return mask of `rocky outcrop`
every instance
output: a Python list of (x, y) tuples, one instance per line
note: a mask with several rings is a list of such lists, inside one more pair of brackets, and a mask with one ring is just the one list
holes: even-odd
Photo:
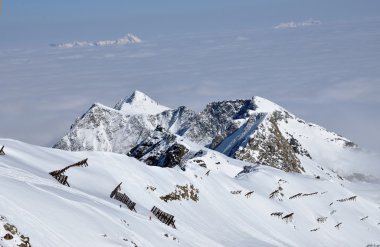
[(184, 156), (188, 153), (189, 149), (182, 144), (178, 143), (177, 138), (174, 134), (171, 134), (165, 130), (161, 127), (157, 127), (153, 134), (144, 140), (130, 151), (128, 155), (146, 163), (147, 165), (165, 167), (172, 168), (180, 165)]
[(294, 150), (286, 138), (282, 134), (277, 124), (276, 116), (270, 116), (268, 120), (260, 124), (252, 137), (247, 143), (247, 145), (241, 148), (234, 153), (235, 158), (249, 162), (267, 165), (289, 172), (301, 172), (305, 170), (302, 167), (299, 159), (298, 159)]
[(171, 201), (191, 200), (195, 201), (196, 203), (199, 199), (199, 189), (195, 188), (193, 184), (187, 185), (189, 184), (187, 184), (182, 186), (180, 185), (176, 185), (176, 187), (175, 191), (168, 194), (160, 197), (160, 199), (166, 202)]
[(256, 106), (252, 100), (236, 100), (234, 101), (229, 101), (215, 102), (208, 104), (204, 110), (196, 116), (190, 126), (183, 134), (183, 136), (196, 143), (206, 146), (212, 146), (214, 147), (230, 134), (234, 132), (238, 128), (240, 123), (235, 120), (247, 118), (250, 110), (254, 110)]
[(30, 242), (29, 237), (27, 237), (20, 233), (15, 225), (11, 224), (8, 222), (6, 217), (0, 215), (0, 246), (9, 246), (30, 247), (32, 246)]

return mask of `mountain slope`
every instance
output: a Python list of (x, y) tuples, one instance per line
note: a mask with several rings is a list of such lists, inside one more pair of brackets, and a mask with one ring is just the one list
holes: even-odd
[[(257, 166), (227, 157), (219, 153), (190, 142), (185, 139), (183, 143), (188, 150), (203, 150), (194, 158), (187, 159), (185, 163), (185, 171), (178, 167), (166, 168), (147, 166), (133, 158), (118, 154), (99, 152), (70, 152), (33, 146), (12, 140), (0, 139), (0, 143), (5, 145), (6, 156), (0, 156), (0, 212), (25, 235), (30, 237), (30, 243), (34, 246), (121, 246), (153, 246), (161, 245), (170, 246), (306, 246), (312, 242), (314, 246), (365, 246), (366, 244), (379, 242), (380, 230), (379, 205), (371, 199), (354, 192), (347, 187), (357, 187), (354, 183), (334, 177), (330, 178), (321, 171), (320, 178), (293, 173), (289, 173), (266, 166)], [(78, 161), (88, 157), (88, 167), (71, 168), (67, 173), (71, 187), (61, 185), (47, 173)], [(122, 189), (136, 204), (136, 212), (131, 211), (114, 199), (109, 198), (110, 192), (122, 181)], [(149, 212), (154, 205), (175, 216), (177, 229), (172, 228), (161, 223)], [(336, 201), (356, 196), (356, 200)], [(282, 212), (281, 218), (270, 214)], [(1, 239), (0, 244), (4, 245), (8, 241)], [(293, 212), (293, 217), (283, 218)], [(293, 198), (298, 192), (303, 194)]]

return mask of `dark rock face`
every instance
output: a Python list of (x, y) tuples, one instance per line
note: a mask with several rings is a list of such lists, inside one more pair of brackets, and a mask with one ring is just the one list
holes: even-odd
[(302, 146), (297, 139), (294, 138), (292, 134), (286, 133), (291, 138), (288, 141), (290, 146), (292, 147), (293, 151), (297, 154), (309, 157), (311, 160), (312, 158), (308, 151), (302, 147)]
[(177, 139), (175, 135), (169, 133), (159, 126), (154, 132), (152, 136), (147, 138), (138, 145), (131, 150), (128, 155), (136, 158), (144, 162), (148, 165), (152, 166), (156, 166), (172, 168), (176, 166), (180, 165), (183, 158), (189, 151), (184, 145), (177, 143)]
[(238, 159), (254, 163), (258, 163), (270, 166), (289, 172), (300, 172), (304, 171), (292, 147), (280, 131), (276, 121), (276, 117), (273, 116), (269, 118), (269, 124), (260, 125), (253, 138), (250, 139), (247, 146), (237, 151), (234, 156)]
[(180, 164), (181, 161), (184, 156), (189, 150), (183, 145), (177, 143), (169, 147), (165, 154), (163, 156), (162, 166), (172, 168)]
[(8, 233), (4, 235), (6, 236), (2, 237), (6, 240), (12, 240), (13, 238), (14, 237), (10, 234)]
[(234, 132), (237, 128), (236, 124), (233, 120), (244, 118), (248, 116), (248, 110), (254, 110), (256, 107), (252, 100), (236, 100), (234, 101), (229, 101), (215, 102), (208, 104), (204, 110), (194, 118), (193, 122), (184, 134), (183, 136), (199, 144), (207, 146), (217, 146), (225, 137)]
[(236, 123), (232, 123), (225, 132), (224, 132), (220, 134), (216, 135), (212, 141), (212, 142), (209, 147), (210, 149), (214, 149), (220, 144), (229, 136), (235, 132), (235, 131), (239, 129), (239, 127)]

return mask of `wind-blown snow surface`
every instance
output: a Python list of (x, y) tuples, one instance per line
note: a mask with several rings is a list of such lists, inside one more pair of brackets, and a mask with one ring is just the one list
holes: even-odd
[[(0, 156), (0, 214), (13, 224), (24, 234), (29, 237), (32, 246), (134, 246), (133, 242), (139, 246), (307, 246), (311, 243), (315, 246), (363, 246), (374, 243), (380, 243), (380, 209), (378, 204), (368, 197), (354, 193), (346, 187), (358, 188), (356, 184), (336, 178), (315, 178), (298, 174), (288, 173), (268, 167), (259, 167), (246, 174), (237, 175), (247, 163), (230, 159), (218, 153), (205, 149), (206, 155), (197, 158), (206, 162), (207, 169), (198, 165), (194, 160), (188, 160), (186, 172), (177, 168), (169, 169), (148, 166), (132, 158), (119, 154), (100, 152), (70, 152), (34, 146), (8, 139), (0, 139), (0, 143), (5, 146), (6, 156)], [(163, 202), (159, 197), (174, 191), (176, 185), (192, 184), (199, 192), (199, 201), (188, 200)], [(61, 168), (88, 157), (89, 167), (73, 168), (66, 172), (69, 178), (70, 187), (63, 186), (47, 173)], [(109, 193), (122, 181), (122, 191), (137, 203), (137, 213), (128, 210), (117, 201), (109, 197)], [(166, 226), (153, 217), (149, 221), (150, 210), (154, 205), (175, 216), (177, 229)], [(294, 213), (293, 220), (287, 223), (280, 218), (270, 216), (272, 212)], [(288, 198), (298, 193), (314, 193), (319, 194), (292, 199)], [(356, 201), (337, 202), (336, 200), (350, 197), (357, 195)], [(188, 142), (184, 144), (191, 149), (203, 148)], [(328, 217), (324, 224), (316, 222), (318, 217)], [(276, 190), (280, 191), (273, 199), (269, 199), (269, 194)], [(243, 195), (251, 191), (255, 191), (248, 198)], [(5, 245), (7, 240), (0, 240), (0, 244)], [(156, 190), (146, 189), (152, 185)], [(241, 190), (241, 194), (230, 193)], [(339, 229), (334, 226), (342, 222)], [(376, 185), (368, 184), (363, 186), (372, 187)], [(209, 176), (204, 174), (210, 169)]]

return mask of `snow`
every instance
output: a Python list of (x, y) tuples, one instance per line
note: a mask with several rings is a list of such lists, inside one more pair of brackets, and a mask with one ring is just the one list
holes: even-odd
[[(192, 159), (188, 160), (186, 172), (178, 168), (168, 169), (148, 166), (134, 159), (121, 154), (102, 152), (71, 152), (35, 146), (8, 139), (0, 139), (0, 144), (5, 146), (6, 156), (0, 156), (0, 214), (4, 216), (24, 234), (29, 237), (32, 246), (134, 246), (131, 241), (140, 246), (308, 246), (311, 242), (315, 246), (366, 246), (367, 244), (380, 242), (379, 212), (378, 203), (373, 198), (361, 193), (366, 188), (375, 188), (376, 184), (358, 184), (325, 175), (319, 179), (306, 175), (288, 173), (268, 167), (260, 166), (251, 173), (234, 178), (248, 163), (231, 159), (217, 152), (205, 149), (207, 154), (197, 158), (205, 161), (207, 168), (199, 167)], [(174, 191), (176, 185), (193, 184), (199, 191), (199, 202), (190, 200), (164, 202), (159, 197)], [(65, 187), (47, 173), (61, 168), (88, 157), (89, 167), (74, 167), (66, 172), (71, 187)], [(122, 191), (137, 203), (137, 213), (130, 211), (116, 200), (109, 198), (109, 193), (122, 181)], [(149, 221), (150, 210), (154, 205), (175, 216), (177, 229), (166, 226), (153, 217)], [(293, 221), (288, 223), (269, 214), (279, 211), (294, 214)], [(268, 195), (281, 185), (284, 196), (269, 200)], [(293, 194), (319, 192), (312, 196), (289, 199)], [(336, 200), (349, 197), (357, 194), (357, 201), (337, 202)], [(328, 218), (325, 223), (317, 223), (316, 219), (323, 216)], [(192, 149), (205, 148), (183, 141)], [(230, 191), (242, 190), (242, 194), (234, 195)], [(247, 199), (244, 195), (253, 190), (253, 195)], [(344, 222), (340, 229), (333, 227), (340, 222)], [(156, 190), (147, 190), (146, 186), (154, 186)], [(6, 240), (1, 239), (0, 244), (6, 246)], [(316, 228), (321, 228), (315, 232), (309, 231)], [(209, 176), (204, 175), (210, 169)], [(366, 215), (368, 219), (361, 221)]]
[(254, 102), (257, 107), (256, 111), (255, 109), (255, 113), (257, 112), (270, 113), (276, 111), (284, 111), (284, 109), (275, 103), (268, 100), (264, 98), (258, 96), (254, 96), (256, 97), (253, 97)]
[(145, 94), (141, 92), (136, 90), (137, 91), (134, 91), (132, 95), (119, 102), (114, 108), (130, 115), (137, 114), (155, 115), (167, 110), (170, 110), (170, 108), (160, 105), (155, 101)]
[(356, 173), (364, 176), (363, 180), (370, 180), (372, 178), (378, 182), (380, 181), (380, 172), (378, 164), (379, 157), (377, 155), (369, 153), (357, 147), (350, 147), (346, 146), (349, 140), (325, 129), (315, 124), (308, 123), (300, 119), (295, 117), (280, 122), (279, 126), (284, 136), (287, 133), (291, 134), (300, 142), (301, 146), (309, 152), (313, 160), (311, 160), (306, 157), (298, 156), (301, 160), (308, 173), (311, 170), (315, 169), (315, 167), (322, 166), (339, 174), (345, 177), (349, 177)]

